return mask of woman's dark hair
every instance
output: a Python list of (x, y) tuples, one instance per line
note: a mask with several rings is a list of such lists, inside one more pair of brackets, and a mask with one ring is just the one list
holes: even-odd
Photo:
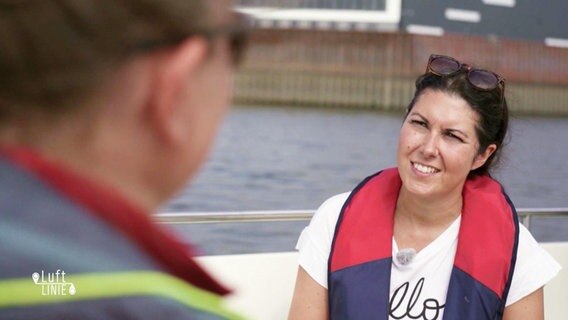
[(451, 75), (445, 76), (440, 76), (430, 73), (426, 73), (420, 76), (416, 81), (416, 90), (413, 98), (407, 109), (406, 117), (410, 112), (419, 98), (426, 89), (435, 90), (457, 95), (465, 100), (478, 115), (479, 117), (476, 127), (476, 133), (479, 143), (478, 154), (484, 152), (490, 144), (494, 144), (498, 147), (482, 166), (470, 172), (468, 178), (472, 178), (480, 175), (489, 175), (489, 170), (495, 166), (499, 159), (501, 150), (507, 133), (509, 116), (506, 98), (501, 96), (501, 88), (497, 88), (487, 91), (480, 90), (471, 85), (467, 79), (467, 70), (462, 70)]

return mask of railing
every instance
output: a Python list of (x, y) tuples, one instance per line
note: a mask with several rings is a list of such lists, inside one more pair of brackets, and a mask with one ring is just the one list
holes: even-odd
[(531, 221), (533, 217), (568, 217), (568, 208), (518, 208), (517, 211), (520, 220), (530, 231), (531, 227)]
[(181, 213), (167, 213), (157, 214), (154, 216), (158, 223), (174, 224), (195, 223), (224, 223), (247, 222), (265, 222), (288, 221), (303, 221), (310, 220), (315, 211), (313, 210), (284, 210), (282, 211), (247, 211), (225, 212), (203, 212)]
[[(267, 222), (290, 221), (305, 221), (310, 220), (315, 211), (313, 210), (284, 210), (282, 211), (253, 211), (231, 212), (206, 212), (184, 213), (168, 213), (156, 214), (154, 217), (157, 222), (169, 224), (202, 223), (225, 223), (248, 222)], [(549, 217), (568, 217), (568, 208), (517, 208), (520, 221), (530, 230), (532, 218)]]

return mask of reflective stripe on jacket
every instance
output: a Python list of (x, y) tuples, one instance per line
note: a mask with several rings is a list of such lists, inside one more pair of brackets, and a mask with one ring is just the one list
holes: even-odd
[[(77, 274), (68, 276), (63, 292), (60, 288), (62, 284), (36, 283), (30, 277), (19, 279), (0, 280), (0, 311), (0, 315), (5, 315), (7, 319), (10, 313), (17, 314), (27, 308), (28, 317), (49, 318), (49, 314), (34, 314), (34, 307), (42, 307), (37, 309), (42, 311), (57, 311), (57, 317), (67, 314), (77, 317), (86, 311), (73, 310), (72, 303), (80, 302), (83, 309), (92, 301), (100, 301), (105, 299), (108, 303), (106, 307), (98, 304), (100, 318), (108, 318), (109, 309), (116, 313), (126, 314), (128, 309), (119, 310), (126, 305), (122, 303), (115, 304), (112, 299), (145, 298), (143, 304), (139, 304), (135, 313), (146, 314), (143, 318), (148, 318), (172, 313), (164, 309), (173, 303), (180, 304), (180, 312), (184, 306), (183, 315), (188, 319), (241, 319), (225, 309), (219, 296), (191, 285), (176, 278), (160, 272), (138, 271), (126, 272)], [(152, 311), (148, 314), (149, 308), (158, 308)], [(164, 304), (160, 300), (169, 301)]]

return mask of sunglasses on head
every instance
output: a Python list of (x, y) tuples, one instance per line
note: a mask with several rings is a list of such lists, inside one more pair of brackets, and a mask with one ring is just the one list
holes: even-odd
[(238, 12), (234, 12), (234, 18), (230, 24), (214, 28), (207, 28), (191, 32), (191, 34), (167, 39), (145, 41), (130, 47), (130, 52), (140, 52), (154, 50), (159, 48), (178, 44), (189, 36), (201, 36), (211, 41), (218, 37), (227, 37), (229, 42), (229, 47), (231, 55), (231, 60), (234, 65), (238, 65), (242, 62), (247, 45), (249, 35), (253, 28), (254, 23), (251, 17), (247, 15)]
[(429, 59), (426, 70), (427, 73), (431, 73), (440, 76), (448, 76), (465, 69), (467, 72), (467, 80), (472, 86), (478, 90), (485, 91), (489, 91), (500, 88), (502, 98), (504, 95), (505, 79), (493, 72), (486, 70), (473, 67), (448, 56), (432, 54)]

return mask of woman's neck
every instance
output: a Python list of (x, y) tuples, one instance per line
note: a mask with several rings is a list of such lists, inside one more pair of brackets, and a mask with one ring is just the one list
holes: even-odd
[(412, 248), (419, 252), (446, 230), (455, 220), (460, 215), (462, 206), (462, 195), (458, 194), (440, 199), (426, 198), (418, 197), (409, 193), (402, 187), (398, 197), (394, 220), (394, 238), (399, 248)]
[(458, 193), (441, 198), (436, 199), (431, 197), (421, 197), (411, 194), (402, 186), (398, 197), (395, 215), (399, 218), (403, 218), (415, 224), (434, 227), (442, 225), (447, 225), (454, 221), (461, 213), (462, 205), (462, 194)]

